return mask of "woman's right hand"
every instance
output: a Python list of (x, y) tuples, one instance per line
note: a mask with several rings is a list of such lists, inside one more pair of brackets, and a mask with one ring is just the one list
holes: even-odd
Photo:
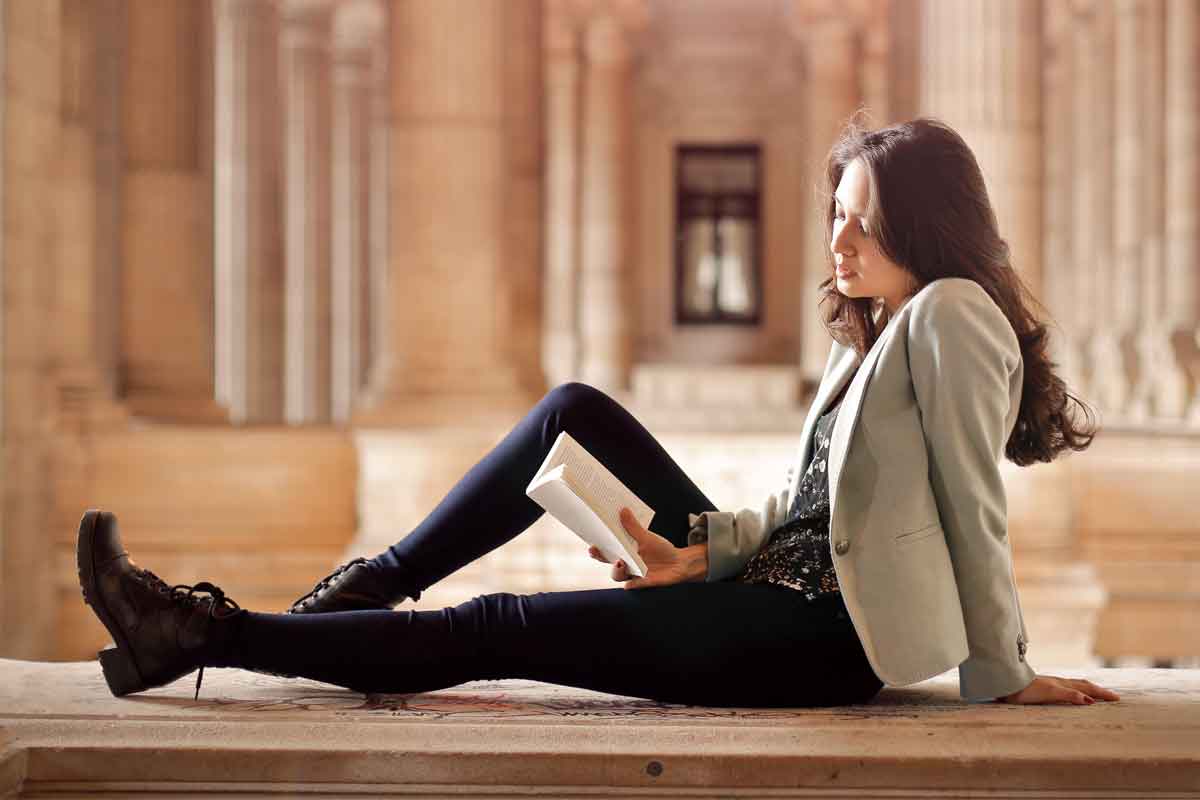
[[(613, 567), (612, 574), (613, 580), (623, 582), (626, 589), (660, 586), (692, 581), (704, 581), (707, 575), (707, 547), (703, 544), (682, 548), (677, 547), (667, 539), (643, 527), (628, 509), (622, 509), (620, 514), (623, 525), (636, 542), (638, 554), (646, 565), (647, 573), (644, 577), (632, 577), (623, 561), (618, 561)], [(590, 546), (588, 552), (591, 557), (604, 563), (610, 563), (595, 546)]]

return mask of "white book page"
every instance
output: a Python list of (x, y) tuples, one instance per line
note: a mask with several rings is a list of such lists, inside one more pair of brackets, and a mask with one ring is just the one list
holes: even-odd
[[(530, 491), (553, 471), (591, 510), (594, 515), (612, 534), (628, 553), (620, 557), (631, 566), (640, 561), (633, 550), (636, 545), (620, 520), (619, 512), (622, 507), (630, 508), (635, 518), (644, 528), (648, 528), (655, 512), (584, 448), (567, 431), (562, 430), (527, 490), (527, 494), (540, 503)], [(612, 557), (599, 543), (593, 541), (607, 559)], [(549, 511), (557, 516), (557, 512), (543, 505)], [(559, 519), (570, 527), (566, 520)], [(582, 537), (583, 532), (575, 530)]]
[(631, 537), (620, 538), (562, 478), (564, 466), (560, 466), (536, 482), (526, 493), (556, 519), (586, 542), (595, 546), (611, 564), (622, 559), (627, 565), (631, 575), (642, 577), (648, 573), (645, 563), (635, 551)]

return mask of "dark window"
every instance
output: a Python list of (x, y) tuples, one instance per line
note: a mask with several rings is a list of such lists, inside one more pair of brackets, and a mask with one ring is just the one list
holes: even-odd
[(683, 324), (712, 323), (759, 323), (762, 302), (760, 212), (761, 162), (759, 145), (701, 146), (681, 146), (676, 149), (676, 220), (675, 243), (676, 284), (676, 322)]

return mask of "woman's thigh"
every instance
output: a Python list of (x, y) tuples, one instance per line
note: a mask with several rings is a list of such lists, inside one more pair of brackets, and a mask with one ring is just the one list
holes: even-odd
[(801, 593), (778, 585), (728, 582), (693, 582), (639, 589), (618, 588), (512, 595), (495, 607), (497, 622), (481, 652), (487, 678), (518, 677), (670, 702), (699, 705), (785, 707), (838, 705), (868, 701), (883, 686), (872, 670), (838, 596), (809, 602)]

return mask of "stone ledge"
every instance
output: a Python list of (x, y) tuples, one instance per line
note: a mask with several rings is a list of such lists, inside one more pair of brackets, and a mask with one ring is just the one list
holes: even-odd
[(191, 792), (239, 792), (238, 796), (414, 794), (445, 797), (478, 794), (520, 796), (670, 795), (674, 797), (726, 796), (857, 797), (879, 796), (987, 797), (1200, 797), (1200, 670), (1142, 669), (1041, 669), (1041, 673), (1085, 677), (1119, 692), (1122, 701), (1084, 706), (967, 704), (958, 699), (956, 670), (910, 687), (885, 689), (871, 704), (820, 709), (735, 709), (676, 705), (522, 680), (478, 681), (435, 692), (406, 695), (364, 695), (314, 681), (285, 679), (232, 669), (207, 669), (199, 701), (191, 700), (194, 677), (126, 698), (112, 698), (94, 661), (55, 663), (0, 660), (0, 796), (40, 793), (145, 792), (153, 796)]

